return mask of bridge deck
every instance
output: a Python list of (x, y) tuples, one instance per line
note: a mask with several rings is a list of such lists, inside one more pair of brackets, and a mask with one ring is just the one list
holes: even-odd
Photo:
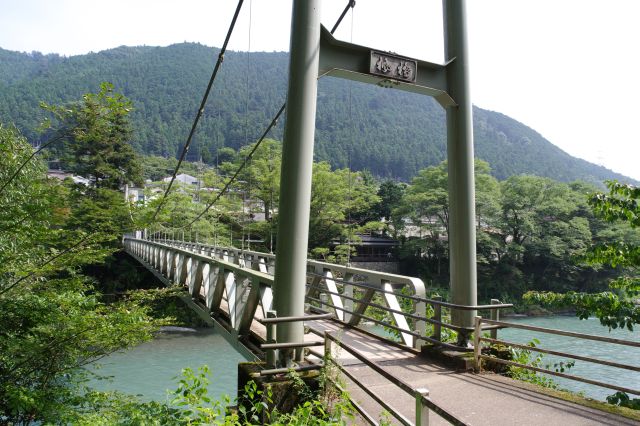
[[(415, 388), (425, 388), (429, 390), (432, 401), (455, 415), (466, 423), (474, 425), (563, 425), (639, 425), (638, 421), (607, 413), (553, 397), (537, 391), (534, 386), (493, 374), (478, 374), (452, 371), (429, 360), (415, 351), (399, 348), (354, 329), (343, 329), (339, 324), (329, 321), (314, 321), (306, 324), (319, 334), (329, 330), (339, 341), (358, 351), (396, 377), (401, 379)], [(415, 419), (415, 400), (386, 379), (343, 350), (335, 356), (338, 362), (371, 390), (409, 419)], [(375, 417), (384, 411), (376, 402), (354, 384), (346, 381), (350, 396)], [(432, 412), (430, 425), (448, 424)]]

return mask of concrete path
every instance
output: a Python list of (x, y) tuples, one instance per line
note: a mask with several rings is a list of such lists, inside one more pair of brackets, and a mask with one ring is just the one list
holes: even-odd
[[(640, 425), (640, 422), (555, 398), (538, 392), (534, 386), (493, 374), (458, 373), (434, 363), (417, 352), (394, 346), (354, 329), (342, 329), (338, 324), (327, 321), (314, 321), (305, 324), (320, 334), (326, 330), (338, 338), (340, 342), (357, 351), (371, 361), (382, 367), (393, 376), (402, 380), (413, 388), (425, 388), (429, 390), (431, 400), (465, 423), (472, 425), (542, 425), (546, 426), (601, 425)], [(415, 422), (415, 401), (413, 397), (342, 349), (333, 357), (367, 387), (411, 421)], [(377, 420), (381, 419), (382, 407), (356, 385), (346, 379), (347, 388), (351, 397)], [(432, 412), (430, 416), (431, 425), (450, 424)]]

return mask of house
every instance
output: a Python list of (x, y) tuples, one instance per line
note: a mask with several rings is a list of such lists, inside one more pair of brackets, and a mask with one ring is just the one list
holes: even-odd
[[(357, 267), (385, 272), (394, 273), (398, 273), (398, 260), (395, 249), (399, 246), (399, 241), (387, 236), (379, 235), (359, 234), (356, 239), (360, 241), (353, 241), (349, 244), (355, 249), (356, 253), (350, 257), (350, 262), (352, 266)], [(336, 240), (331, 243), (330, 249), (333, 249), (342, 242)]]
[(398, 240), (386, 236), (362, 235), (358, 235), (360, 241), (350, 243), (356, 250), (356, 254), (351, 257), (352, 261), (359, 262), (392, 262), (397, 260), (394, 250), (399, 244)]
[(147, 198), (144, 193), (144, 188), (136, 187), (131, 187), (125, 184), (124, 191), (125, 195), (125, 199), (132, 203), (144, 203)]
[[(175, 182), (181, 183), (187, 185), (192, 185), (197, 187), (201, 182), (199, 179), (193, 176), (186, 174), (183, 173), (176, 176)], [(171, 176), (162, 179), (163, 182), (167, 183), (171, 181)]]
[(89, 186), (91, 181), (89, 179), (79, 176), (77, 176), (59, 169), (49, 169), (47, 172), (47, 176), (50, 178), (55, 178), (60, 180), (64, 180), (68, 178), (72, 179), (74, 183)]

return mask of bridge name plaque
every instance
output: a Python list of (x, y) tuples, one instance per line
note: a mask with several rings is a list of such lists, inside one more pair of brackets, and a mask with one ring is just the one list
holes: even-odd
[(370, 58), (370, 74), (378, 75), (389, 78), (412, 83), (416, 83), (417, 67), (417, 61), (410, 59), (386, 53), (375, 51), (371, 51)]

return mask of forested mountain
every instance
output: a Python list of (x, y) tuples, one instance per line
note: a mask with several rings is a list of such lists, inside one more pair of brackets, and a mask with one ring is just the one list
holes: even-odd
[[(165, 47), (123, 47), (71, 57), (13, 52), (0, 49), (0, 122), (13, 123), (34, 143), (47, 138), (34, 130), (46, 114), (38, 107), (40, 101), (57, 104), (80, 98), (82, 94), (96, 91), (102, 81), (113, 82), (115, 88), (133, 101), (134, 147), (141, 153), (175, 157), (184, 143), (219, 51), (199, 44), (183, 43)], [(316, 160), (327, 160), (335, 167), (351, 166), (355, 170), (367, 169), (379, 176), (408, 180), (424, 167), (437, 164), (446, 158), (445, 125), (444, 110), (430, 98), (331, 78), (324, 78), (320, 80), (318, 98)], [(215, 163), (217, 149), (224, 146), (236, 149), (257, 139), (285, 99), (288, 53), (259, 53), (227, 52), (224, 62), (190, 152), (191, 159), (201, 158), (206, 162)], [(604, 168), (570, 156), (552, 144), (532, 129), (502, 114), (475, 108), (475, 136), (476, 156), (489, 162), (496, 178), (503, 179), (515, 174), (533, 174), (563, 181), (581, 180), (599, 183), (606, 179), (632, 180)], [(282, 139), (282, 120), (271, 137)]]

